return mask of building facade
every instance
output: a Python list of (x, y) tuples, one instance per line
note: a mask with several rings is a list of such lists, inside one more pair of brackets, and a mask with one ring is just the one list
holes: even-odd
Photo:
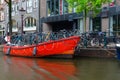
[(46, 16), (42, 16), (41, 20), (43, 27), (43, 31), (48, 31), (46, 30), (55, 31), (59, 31), (61, 29), (71, 29), (69, 30), (78, 29), (82, 34), (84, 31), (88, 32), (95, 31), (100, 31), (112, 33), (113, 32), (119, 32), (120, 30), (120, 1), (118, 0), (114, 0), (110, 3), (104, 4), (102, 7), (102, 9), (100, 13), (95, 17), (94, 18), (89, 15), (91, 14), (88, 14), (87, 21), (86, 20), (87, 24), (86, 22), (87, 27), (86, 30), (84, 30), (84, 26), (83, 15), (82, 13), (76, 14), (76, 10), (75, 8), (71, 8), (67, 2), (67, 0), (45, 0), (46, 2), (46, 4), (40, 5), (45, 8), (46, 12)]
[[(13, 34), (15, 32), (16, 34), (16, 32), (20, 33), (20, 30), (23, 22), (23, 31), (28, 32), (36, 32), (38, 25), (39, 20), (37, 19), (39, 19), (38, 14), (38, 4), (39, 6), (38, 1), (40, 0), (12, 0), (12, 26), (13, 24), (12, 29)], [(8, 13), (9, 8), (7, 3), (5, 3), (4, 10), (5, 19), (4, 23), (5, 21), (5, 27), (6, 25), (5, 30), (7, 30), (9, 33), (9, 24), (8, 26), (9, 22), (9, 11)], [(20, 19), (22, 19), (22, 15), (20, 11), (21, 7), (22, 8), (26, 11), (25, 12), (23, 15), (23, 20)]]
[[(105, 4), (101, 7), (103, 7), (101, 12), (95, 17), (94, 18), (89, 15), (91, 14), (88, 14), (87, 21), (87, 25), (86, 30), (85, 30), (84, 29), (83, 13), (82, 12), (78, 14), (77, 12), (76, 14), (76, 9), (72, 7), (70, 7), (66, 0), (12, 0), (12, 20), (13, 26), (12, 28), (13, 32), (19, 32), (20, 29), (22, 25), (21, 16), (20, 12), (19, 11), (22, 7), (26, 12), (23, 18), (23, 31), (28, 32), (41, 32), (39, 31), (47, 32), (51, 31), (56, 32), (62, 29), (72, 30), (77, 29), (82, 33), (85, 31), (87, 31), (85, 32), (94, 31), (103, 31), (112, 32), (116, 31), (119, 32), (120, 30), (120, 1), (118, 0), (113, 0), (111, 3)], [(5, 3), (3, 11), (4, 13), (5, 14), (1, 13), (0, 14), (4, 15), (4, 20), (1, 22), (4, 23), (4, 28), (8, 30), (7, 28), (8, 28), (8, 7), (6, 3)]]
[(4, 21), (5, 21), (4, 8), (4, 4), (5, 6), (4, 1), (5, 0), (0, 0), (0, 35), (3, 35), (4, 33), (5, 25)]

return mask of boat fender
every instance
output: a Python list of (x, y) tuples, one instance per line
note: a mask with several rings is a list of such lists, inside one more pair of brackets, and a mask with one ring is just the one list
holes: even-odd
[(7, 50), (7, 51), (6, 55), (10, 55), (11, 48), (10, 46)]
[(33, 52), (33, 56), (37, 55), (36, 54), (37, 49), (38, 48), (34, 47)]

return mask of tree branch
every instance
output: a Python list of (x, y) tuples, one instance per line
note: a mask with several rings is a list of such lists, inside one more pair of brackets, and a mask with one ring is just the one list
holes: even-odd
[(3, 0), (8, 4), (10, 3), (6, 0)]

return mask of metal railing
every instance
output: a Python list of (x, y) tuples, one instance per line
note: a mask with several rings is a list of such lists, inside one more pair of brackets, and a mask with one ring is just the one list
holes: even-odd
[[(11, 43), (14, 44), (18, 44), (18, 43), (22, 45), (28, 45), (37, 44), (43, 42), (45, 42), (51, 40), (56, 40), (68, 37), (75, 35), (81, 36), (79, 37), (81, 38), (79, 44), (78, 42), (78, 47), (81, 48), (92, 48), (96, 47), (101, 48), (115, 48), (115, 45), (118, 43), (120, 43), (120, 39), (119, 32), (90, 32), (82, 33), (78, 30), (67, 30), (63, 29), (65, 30), (61, 30), (57, 32), (53, 32), (43, 33), (45, 32), (39, 33), (28, 33), (24, 34), (12, 35), (11, 38)], [(3, 42), (4, 44), (4, 39)], [(2, 45), (2, 42), (1, 43)]]
[(18, 44), (18, 43), (22, 45), (27, 45), (38, 44), (39, 43), (48, 41), (53, 40), (58, 40), (64, 38), (71, 37), (69, 36), (77, 35), (77, 30), (72, 31), (68, 31), (64, 29), (62, 30), (61, 30), (57, 32), (53, 32), (43, 33), (45, 32), (39, 33), (28, 33), (24, 34), (12, 35), (11, 38), (11, 43), (14, 44)]
[(118, 43), (120, 43), (120, 38), (118, 34), (118, 32), (88, 32), (86, 33), (82, 33), (81, 35), (81, 39), (79, 45), (81, 47), (85, 47), (85, 48), (90, 47), (93, 48), (91, 47), (105, 48), (115, 48), (115, 45)]

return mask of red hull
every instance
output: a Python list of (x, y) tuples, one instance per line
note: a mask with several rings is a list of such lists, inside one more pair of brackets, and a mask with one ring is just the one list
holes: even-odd
[(10, 46), (4, 45), (3, 50), (4, 53), (7, 54), (17, 56), (33, 57), (41, 57), (53, 55), (72, 55), (74, 54), (74, 50), (77, 45), (78, 41), (79, 43), (80, 37), (78, 36), (73, 36), (68, 38), (52, 41), (51, 41), (40, 43), (36, 45), (19, 46)]

